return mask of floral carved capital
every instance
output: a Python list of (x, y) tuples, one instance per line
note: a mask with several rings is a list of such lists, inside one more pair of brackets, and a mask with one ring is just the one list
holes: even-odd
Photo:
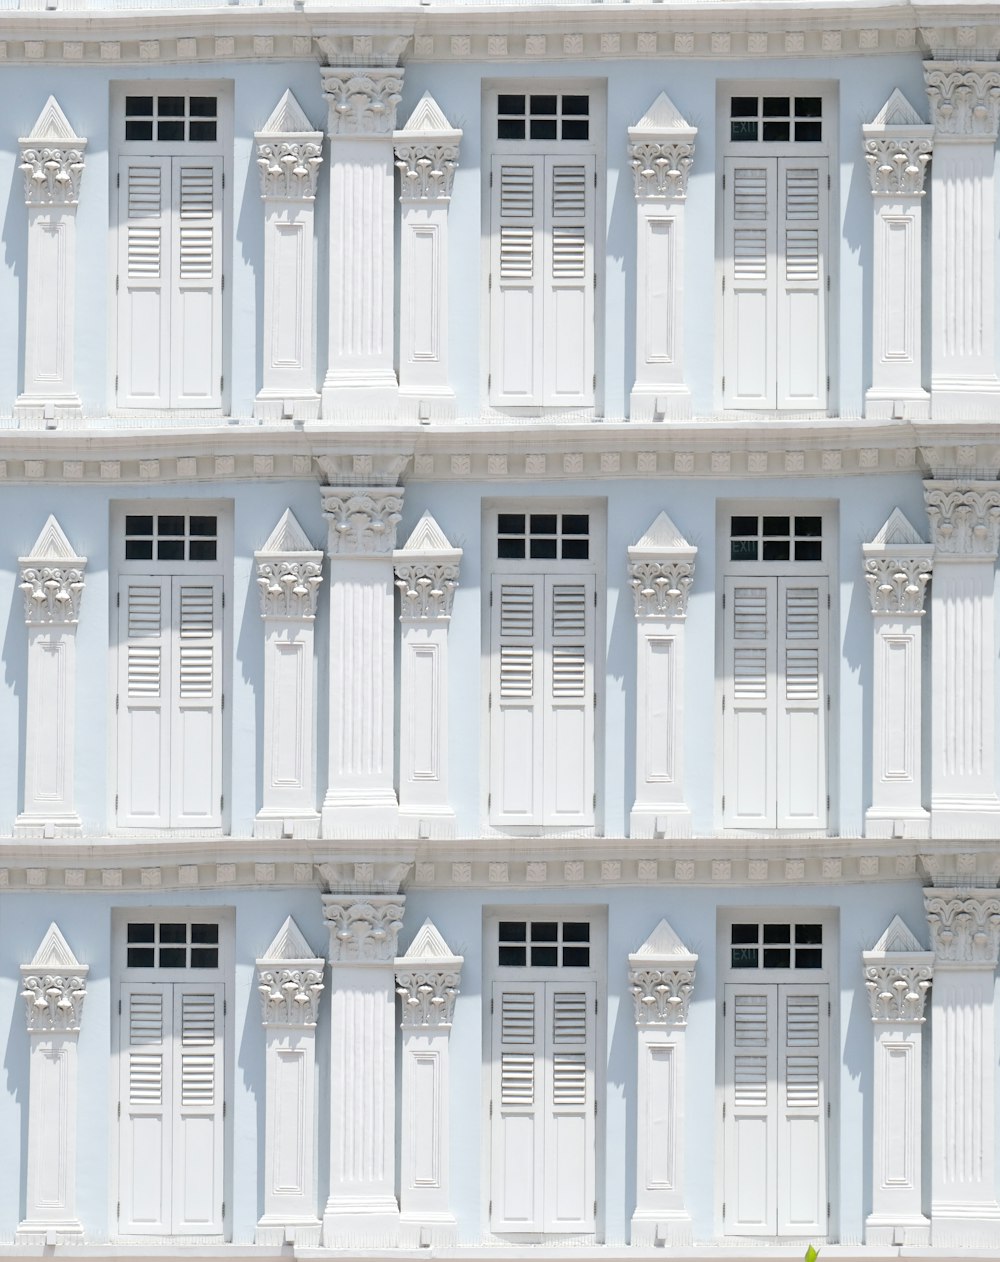
[(665, 139), (661, 141), (649, 140), (630, 142), (628, 146), (628, 156), (633, 175), (635, 197), (642, 198), (682, 199), (686, 197), (689, 172), (693, 164), (695, 148), (694, 143)]
[(986, 891), (949, 896), (925, 892), (925, 911), (931, 933), (933, 949), (938, 962), (996, 967), (1000, 947), (1000, 896)]
[(926, 90), (937, 136), (971, 139), (996, 140), (1000, 123), (1000, 70), (990, 63), (972, 64), (924, 62), (924, 69)]
[(324, 987), (324, 961), (317, 959), (306, 961), (260, 961), (258, 968), (258, 988), (262, 1004), (262, 1022), (265, 1026), (274, 1025), (311, 1027), (317, 1025), (319, 1001)]
[(84, 143), (68, 144), (58, 141), (49, 144), (33, 140), (21, 147), (19, 168), (23, 174), (26, 205), (30, 207), (74, 207), (78, 204), (84, 165)]
[(995, 557), (1000, 549), (1000, 483), (977, 483), (964, 485), (953, 482), (924, 481), (926, 509), (930, 523), (932, 539), (938, 556), (968, 556)]
[(931, 578), (932, 558), (927, 555), (922, 557), (914, 556), (867, 556), (864, 563), (865, 580), (868, 589), (873, 615), (924, 614), (926, 588)]
[(307, 559), (300, 556), (269, 556), (257, 553), (257, 579), (262, 617), (295, 620), (310, 620), (315, 618), (319, 588), (323, 580), (321, 554), (317, 552)]
[(459, 568), (458, 563), (442, 563), (430, 561), (417, 561), (404, 564), (397, 563), (395, 567), (396, 583), (401, 599), (400, 621), (425, 621), (434, 620), (447, 621), (451, 616), (454, 594), (458, 586)]
[(693, 560), (643, 560), (628, 562), (629, 583), (633, 591), (635, 617), (670, 617), (681, 618), (686, 616), (689, 592), (693, 582), (695, 564)]
[(696, 968), (693, 964), (684, 966), (631, 968), (628, 975), (630, 991), (633, 997), (635, 1021), (638, 1027), (656, 1025), (685, 1026), (687, 1022), (689, 1002), (694, 989)]
[(74, 625), (78, 622), (80, 606), (85, 584), (83, 563), (69, 564), (61, 560), (51, 562), (29, 560), (27, 564), (21, 563), (19, 588), (24, 598), (25, 620), (28, 625)]
[(323, 161), (321, 132), (308, 136), (257, 135), (257, 164), (259, 172), (261, 196), (265, 199), (290, 200), (315, 200), (319, 169)]
[(328, 523), (328, 551), (331, 555), (364, 554), (384, 555), (393, 551), (396, 541), (396, 529), (401, 518), (403, 491), (399, 488), (324, 488), (322, 493), (324, 514)]
[(458, 971), (429, 969), (396, 972), (397, 993), (401, 999), (401, 1024), (403, 1028), (450, 1027), (453, 1019), (455, 1001), (459, 993), (460, 975)]
[(459, 143), (407, 142), (401, 143), (397, 141), (395, 148), (396, 166), (400, 173), (401, 182), (400, 201), (449, 201), (451, 196), (455, 172), (458, 166)]
[(864, 146), (872, 192), (875, 196), (924, 196), (926, 171), (932, 155), (932, 140), (930, 135), (924, 138), (882, 137), (866, 137)]
[(27, 1028), (30, 1033), (79, 1032), (86, 991), (86, 968), (71, 972), (49, 973), (22, 971), (22, 995), (27, 1007)]
[(323, 914), (328, 926), (330, 938), (329, 959), (331, 963), (394, 963), (396, 956), (398, 934), (403, 925), (403, 896), (373, 896), (360, 898), (350, 895), (323, 895)]
[(395, 127), (397, 107), (402, 98), (403, 72), (399, 68), (385, 69), (372, 68), (360, 69), (323, 68), (322, 72), (323, 91), (329, 106), (328, 132), (332, 136), (390, 135)]
[(873, 1021), (880, 1023), (923, 1023), (927, 995), (932, 983), (933, 969), (931, 963), (913, 960), (883, 961), (876, 963), (866, 961), (864, 971), (865, 984), (868, 994)]

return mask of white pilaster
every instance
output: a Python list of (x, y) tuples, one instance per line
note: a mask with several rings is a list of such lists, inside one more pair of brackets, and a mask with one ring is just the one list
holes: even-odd
[(998, 837), (1000, 808), (995, 779), (996, 698), (994, 573), (1000, 538), (1000, 482), (925, 481), (925, 498), (935, 552), (935, 564), (932, 600), (932, 683), (931, 824), (933, 837)]
[(28, 136), (20, 138), (20, 169), (23, 174), (28, 218), (28, 228), (23, 390), (15, 402), (14, 414), (23, 426), (55, 429), (60, 423), (80, 421), (83, 407), (75, 385), (75, 227), (87, 139), (76, 136), (57, 100), (51, 95)]
[(401, 226), (400, 231), (400, 297), (399, 416), (424, 421), (452, 418), (454, 414), (454, 392), (449, 382), (448, 347), (448, 214), (462, 131), (452, 127), (429, 92), (424, 94), (404, 127), (394, 134), (396, 165), (400, 173)]
[(27, 1008), (27, 1027), (30, 1041), (26, 1215), (17, 1228), (17, 1243), (37, 1246), (83, 1242), (83, 1230), (76, 1211), (77, 1082), (77, 1047), (89, 967), (79, 963), (56, 924), (51, 924), (31, 964), (21, 965), (22, 994)]
[(934, 158), (932, 178), (932, 343), (931, 366), (932, 415), (934, 419), (981, 420), (1000, 418), (1000, 381), (997, 376), (995, 334), (995, 289), (983, 279), (995, 276), (995, 147), (1000, 117), (1000, 70), (995, 62), (928, 62), (923, 64), (934, 129)]
[(638, 1042), (636, 1118), (636, 1206), (631, 1222), (631, 1245), (671, 1247), (690, 1245), (692, 1238), (691, 1219), (684, 1202), (683, 1176), (686, 1162), (684, 1124), (685, 1077), (684, 1056), (689, 1001), (693, 990), (698, 957), (685, 947), (666, 920), (662, 920), (637, 953), (629, 955), (629, 984), (634, 1003)]
[(405, 955), (396, 959), (396, 988), (401, 1000), (402, 1058), (402, 1097), (400, 1177), (400, 1245), (405, 1248), (448, 1246), (455, 1243), (456, 1225), (449, 1198), (449, 1096), (450, 1090), (449, 1039), (464, 957), (453, 955), (431, 920), (426, 920)]
[(398, 806), (393, 783), (394, 759), (394, 596), (393, 555), (404, 495), (400, 487), (323, 487), (323, 510), (328, 522), (328, 553), (330, 557), (329, 750), (329, 777), (322, 815), (322, 835), (327, 838), (367, 836), (394, 836), (398, 825)]
[(261, 195), (264, 205), (264, 288), (262, 344), (262, 387), (256, 398), (254, 416), (262, 421), (315, 420), (319, 414), (320, 397), (316, 387), (316, 332), (315, 203), (318, 172), (322, 161), (323, 133), (314, 130), (290, 89), (286, 91), (260, 132), (255, 133)]
[(865, 404), (866, 419), (927, 420), (931, 398), (924, 388), (921, 343), (922, 315), (922, 208), (926, 169), (931, 157), (933, 129), (922, 120), (902, 93), (896, 88), (870, 125), (863, 125), (864, 149), (873, 195), (872, 377)]
[(633, 592), (636, 623), (636, 795), (630, 818), (630, 837), (690, 836), (692, 815), (683, 795), (683, 744), (684, 636), (688, 596), (693, 579), (697, 549), (688, 543), (665, 513), (661, 512), (644, 536), (628, 550), (628, 575)]
[(448, 777), (449, 746), (448, 741), (448, 636), (454, 593), (457, 588), (462, 549), (453, 549), (432, 515), (425, 512), (404, 547), (394, 553), (396, 584), (400, 594), (401, 647), (400, 658), (400, 738), (399, 819), (401, 836), (440, 837), (454, 836), (454, 812), (449, 800)]
[(394, 369), (394, 173), (393, 132), (403, 84), (403, 70), (397, 67), (328, 67), (321, 69), (324, 95), (329, 105), (330, 171), (329, 290), (329, 355), (322, 395), (322, 418), (374, 422), (395, 416), (398, 404), (398, 387)]
[(693, 159), (697, 129), (689, 125), (662, 91), (644, 117), (629, 130), (628, 156), (633, 173), (637, 215), (636, 234), (636, 374), (630, 400), (631, 420), (685, 419), (691, 417), (691, 395), (684, 378), (683, 352), (684, 220), (688, 175)]
[(996, 1059), (994, 984), (1000, 936), (1000, 898), (995, 890), (926, 889), (923, 897), (935, 956), (932, 1047), (931, 1243), (934, 1248), (1000, 1247), (1000, 1206), (996, 1200), (994, 1115)]
[(922, 1212), (922, 1038), (927, 994), (933, 975), (934, 953), (925, 951), (903, 921), (897, 915), (871, 951), (862, 952), (864, 979), (870, 1003), (874, 1034), (872, 1208), (865, 1226), (865, 1244), (889, 1248), (894, 1245), (926, 1246), (930, 1239), (929, 1221)]
[(294, 920), (288, 917), (262, 958), (256, 960), (266, 1046), (264, 1173), (264, 1213), (257, 1226), (254, 1242), (260, 1245), (319, 1247), (321, 1227), (317, 1212), (316, 1032), (325, 961), (314, 956)]
[(403, 895), (329, 894), (323, 896), (324, 916), (329, 927), (331, 978), (330, 1029), (330, 1096), (331, 1118), (330, 1192), (323, 1219), (323, 1247), (394, 1247), (399, 1237), (399, 1210), (395, 1195), (395, 955), (405, 899)]
[(30, 553), (18, 559), (28, 637), (28, 682), (26, 704), (24, 783), (24, 806), (15, 823), (15, 836), (49, 838), (80, 835), (83, 826), (75, 807), (75, 743), (76, 635), (87, 558), (77, 557), (59, 523), (50, 515)]
[(933, 552), (897, 507), (871, 542), (862, 545), (864, 572), (873, 614), (872, 736), (871, 741), (872, 803), (866, 813), (865, 834), (870, 837), (929, 837), (930, 816), (922, 804), (921, 746), (922, 742), (922, 626), (925, 610), (925, 595), (933, 564)]
[(262, 805), (255, 822), (256, 837), (317, 838), (320, 819), (316, 799), (316, 705), (314, 633), (317, 598), (322, 579), (322, 552), (314, 550), (290, 509), (285, 512), (261, 550), (255, 553), (265, 639), (264, 662), (264, 713)]

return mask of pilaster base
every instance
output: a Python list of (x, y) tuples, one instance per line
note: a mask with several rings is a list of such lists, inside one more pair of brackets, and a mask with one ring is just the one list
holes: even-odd
[(318, 1248), (320, 1245), (322, 1226), (318, 1218), (307, 1218), (264, 1216), (255, 1228), (254, 1244), (280, 1247), (286, 1244), (301, 1248)]
[(865, 834), (866, 838), (891, 839), (926, 839), (930, 837), (931, 819), (929, 812), (922, 809), (915, 811), (878, 811), (870, 808), (865, 814)]
[(398, 405), (398, 419), (429, 423), (433, 421), (451, 421), (455, 415), (455, 396), (452, 390), (437, 391), (408, 389), (401, 388), (399, 392)]
[(256, 397), (254, 405), (254, 419), (271, 423), (317, 420), (319, 416), (321, 399), (317, 392), (289, 392), (262, 390)]
[(993, 795), (983, 795), (982, 797), (944, 798), (932, 798), (931, 809), (931, 837), (937, 839), (996, 839), (1000, 834), (1000, 799)]
[(13, 836), (17, 839), (32, 839), (49, 840), (79, 837), (83, 835), (82, 821), (78, 815), (48, 815), (44, 816), (22, 813), (16, 817), (13, 829)]
[(690, 419), (693, 413), (691, 392), (686, 386), (673, 384), (652, 388), (634, 389), (630, 394), (629, 419), (633, 421), (669, 421)]
[(995, 377), (969, 377), (956, 379), (942, 378), (932, 379), (931, 394), (931, 417), (936, 420), (959, 420), (968, 421), (1000, 419), (1000, 380)]
[(73, 395), (43, 398), (35, 396), (21, 395), (16, 399), (12, 410), (14, 419), (24, 428), (39, 429), (64, 427), (77, 428), (82, 424), (83, 418), (82, 402), (79, 396)]
[(400, 807), (398, 817), (398, 837), (408, 839), (452, 839), (455, 835), (455, 815), (452, 809), (421, 808), (415, 807), (404, 808)]
[(635, 807), (630, 813), (629, 834), (630, 838), (657, 838), (688, 837), (692, 836), (692, 815), (690, 809), (683, 805), (665, 804), (660, 806), (644, 805)]
[(368, 1199), (356, 1197), (331, 1198), (325, 1209), (322, 1228), (322, 1244), (324, 1248), (350, 1247), (359, 1248), (377, 1248), (396, 1247), (399, 1241), (400, 1221), (398, 1206), (393, 1196)]
[(354, 423), (378, 423), (396, 418), (399, 405), (399, 389), (394, 373), (370, 373), (328, 375), (323, 385), (321, 413), (323, 421), (334, 419), (350, 420)]
[(974, 1204), (931, 1207), (931, 1244), (933, 1248), (946, 1247), (950, 1248), (975, 1247), (997, 1248), (1000, 1244), (1000, 1208), (995, 1201)]
[(690, 1245), (693, 1239), (691, 1217), (684, 1211), (636, 1212), (631, 1219), (630, 1242), (632, 1246), (647, 1247), (668, 1247)]
[(399, 828), (399, 809), (395, 796), (391, 791), (367, 794), (340, 792), (328, 792), (322, 807), (321, 837), (327, 839), (349, 838), (353, 839), (376, 838), (392, 838), (396, 836)]
[(915, 391), (898, 391), (869, 389), (865, 396), (865, 420), (897, 421), (928, 420), (930, 416), (931, 396), (923, 389)]
[(272, 840), (289, 839), (304, 839), (311, 840), (319, 838), (321, 817), (317, 811), (301, 812), (262, 811), (255, 817), (254, 832), (255, 838)]
[(419, 1215), (401, 1215), (399, 1223), (399, 1244), (401, 1248), (408, 1249), (443, 1247), (452, 1247), (457, 1241), (457, 1226), (455, 1218), (449, 1214), (421, 1214)]
[(21, 1222), (16, 1230), (15, 1241), (17, 1245), (48, 1246), (63, 1244), (83, 1244), (84, 1233), (81, 1221), (75, 1219), (56, 1222), (47, 1222), (28, 1219)]
[(930, 1242), (930, 1221), (922, 1215), (909, 1218), (873, 1214), (866, 1219), (865, 1228), (865, 1244), (869, 1246), (889, 1248), (894, 1246), (915, 1247), (927, 1247)]

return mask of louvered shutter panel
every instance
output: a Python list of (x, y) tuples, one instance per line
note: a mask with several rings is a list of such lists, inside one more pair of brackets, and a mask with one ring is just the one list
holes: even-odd
[(545, 582), (540, 576), (494, 576), (492, 589), (491, 674), (491, 731), (490, 820), (496, 824), (533, 824), (541, 822), (543, 704), (544, 688), (543, 653), (545, 609)]
[(493, 1009), (491, 1123), (491, 1229), (496, 1232), (542, 1231), (543, 1227), (544, 1151), (545, 1126), (544, 1113), (545, 984), (541, 983), (494, 983), (492, 994)]
[(776, 707), (777, 579), (756, 577), (745, 579), (725, 579), (724, 758), (724, 825), (730, 827), (775, 827), (776, 762), (775, 741)]
[(542, 784), (544, 824), (573, 826), (593, 824), (594, 766), (594, 579), (589, 576), (562, 577), (551, 575), (545, 578), (544, 718), (543, 723), (544, 745)]
[(776, 1235), (777, 1137), (777, 1008), (778, 988), (774, 985), (726, 985), (724, 1102), (725, 1231), (726, 1235)]
[(550, 157), (545, 159), (545, 198), (543, 340), (543, 403), (547, 406), (579, 407), (593, 404), (594, 344), (594, 249), (595, 161), (593, 157), (566, 158)]
[(828, 200), (827, 190), (828, 164), (825, 159), (778, 159), (778, 263), (781, 273), (777, 288), (777, 407), (788, 409), (826, 409), (827, 400), (826, 379), (826, 291)]
[(169, 825), (170, 713), (171, 664), (170, 657), (171, 586), (169, 578), (127, 577), (120, 579), (118, 601), (118, 684), (117, 717), (118, 756), (117, 823), (123, 827), (165, 828)]
[(222, 158), (207, 158), (196, 161), (178, 158), (173, 160), (172, 234), (173, 238), (173, 271), (171, 323), (171, 407), (221, 408), (222, 335), (221, 304), (222, 252), (221, 248)]
[(175, 577), (172, 581), (172, 646), (173, 650), (171, 736), (171, 824), (175, 827), (221, 827), (222, 728), (221, 719), (221, 662), (222, 580), (219, 576), (194, 579)]
[(542, 403), (543, 305), (544, 247), (543, 237), (545, 159), (528, 156), (524, 157), (494, 157), (492, 167), (492, 188), (490, 285), (491, 307), (490, 402), (496, 405), (529, 405)]
[(171, 237), (171, 159), (130, 158), (120, 161), (118, 181), (117, 376), (116, 402), (120, 407), (157, 409), (170, 406), (169, 361), (170, 357)]
[(171, 985), (125, 984), (121, 988), (121, 1042), (119, 1054), (119, 1097), (121, 1104), (119, 1168), (119, 1233), (124, 1236), (172, 1234), (171, 1182), (172, 1172), (172, 1039), (173, 1021)]
[(589, 1233), (595, 1231), (595, 1121), (594, 1114), (595, 1070), (594, 1007), (596, 991), (593, 983), (571, 984), (547, 983), (547, 1037), (546, 1058), (547, 1082), (546, 1105), (544, 1225), (545, 1233)]
[(776, 408), (776, 294), (777, 158), (725, 160), (724, 340), (724, 407)]
[(174, 1134), (173, 1139), (173, 1235), (214, 1235), (222, 1233), (223, 1175), (223, 984), (176, 984), (174, 988), (173, 1019)]
[(790, 984), (779, 987), (779, 1091), (777, 1232), (783, 1235), (818, 1238), (827, 1235), (827, 1196), (826, 1103), (829, 1043), (828, 986)]
[(825, 828), (827, 819), (826, 712), (828, 617), (827, 606), (828, 580), (779, 578), (777, 591), (780, 625), (778, 629), (777, 716), (777, 826), (781, 828)]

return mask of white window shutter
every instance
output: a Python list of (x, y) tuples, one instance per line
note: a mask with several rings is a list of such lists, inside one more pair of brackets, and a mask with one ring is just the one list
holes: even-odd
[(596, 990), (593, 983), (572, 984), (548, 983), (546, 1013), (546, 1105), (544, 1227), (546, 1233), (592, 1233), (595, 1229), (595, 1020), (594, 1009)]
[(169, 824), (170, 713), (171, 663), (170, 659), (171, 587), (169, 578), (127, 577), (120, 579), (118, 601), (118, 695), (117, 710), (118, 761), (117, 822), (122, 827), (166, 828)]
[(490, 289), (491, 306), (490, 403), (499, 406), (536, 405), (542, 402), (543, 309), (545, 164), (542, 157), (495, 157), (492, 162)]
[(173, 1027), (174, 1128), (172, 1162), (174, 1217), (172, 1233), (176, 1235), (221, 1235), (223, 1230), (222, 1206), (223, 1202), (223, 984), (183, 984), (174, 986)]
[(777, 1233), (817, 1239), (827, 1234), (827, 1199), (826, 1102), (829, 1047), (828, 986), (793, 984), (779, 987), (779, 1088)]
[(171, 985), (121, 985), (121, 1003), (119, 1069), (120, 1124), (118, 1233), (124, 1236), (171, 1234), (172, 1124), (173, 1069), (172, 1052), (172, 989)]
[(171, 407), (221, 408), (222, 335), (221, 306), (222, 248), (222, 158), (173, 159), (172, 229), (173, 285), (171, 320)]
[(594, 283), (595, 161), (593, 157), (550, 157), (545, 160), (545, 193), (544, 274), (543, 402), (547, 406), (579, 407), (593, 404), (594, 346)]
[(724, 1126), (725, 1235), (776, 1235), (776, 1200), (778, 1145), (777, 1134), (778, 1056), (777, 985), (726, 985), (725, 989)]
[(776, 408), (775, 362), (776, 348), (776, 286), (777, 158), (725, 160), (724, 271), (724, 406), (730, 408)]
[(222, 822), (221, 799), (222, 750), (221, 673), (222, 577), (188, 578), (175, 577), (172, 581), (172, 633), (171, 796), (171, 824), (175, 827), (220, 827)]
[(491, 823), (505, 825), (541, 823), (543, 703), (543, 655), (545, 608), (545, 580), (538, 576), (508, 576), (494, 576), (492, 588), (491, 631), (491, 765), (490, 769)]
[(726, 827), (775, 827), (776, 767), (776, 714), (777, 582), (775, 578), (751, 577), (745, 579), (725, 578), (724, 706), (723, 821)]
[(116, 400), (119, 407), (161, 409), (170, 406), (169, 364), (170, 352), (171, 229), (171, 159), (127, 158), (120, 161), (118, 177), (117, 376)]
[(784, 578), (778, 580), (778, 606), (780, 625), (778, 630), (777, 771), (777, 828), (825, 828), (827, 820), (826, 717), (828, 617), (828, 580)]
[(778, 160), (778, 263), (781, 273), (777, 288), (777, 407), (783, 409), (822, 410), (827, 407), (826, 296), (828, 200), (828, 162), (824, 159), (783, 158)]
[(544, 710), (544, 753), (542, 783), (544, 799), (543, 820), (544, 824), (574, 826), (594, 823), (594, 579), (590, 576), (550, 576), (545, 577)]
[(494, 983), (492, 994), (491, 1174), (491, 1230), (495, 1232), (537, 1232), (543, 1230), (544, 1146), (544, 1117), (545, 983)]

